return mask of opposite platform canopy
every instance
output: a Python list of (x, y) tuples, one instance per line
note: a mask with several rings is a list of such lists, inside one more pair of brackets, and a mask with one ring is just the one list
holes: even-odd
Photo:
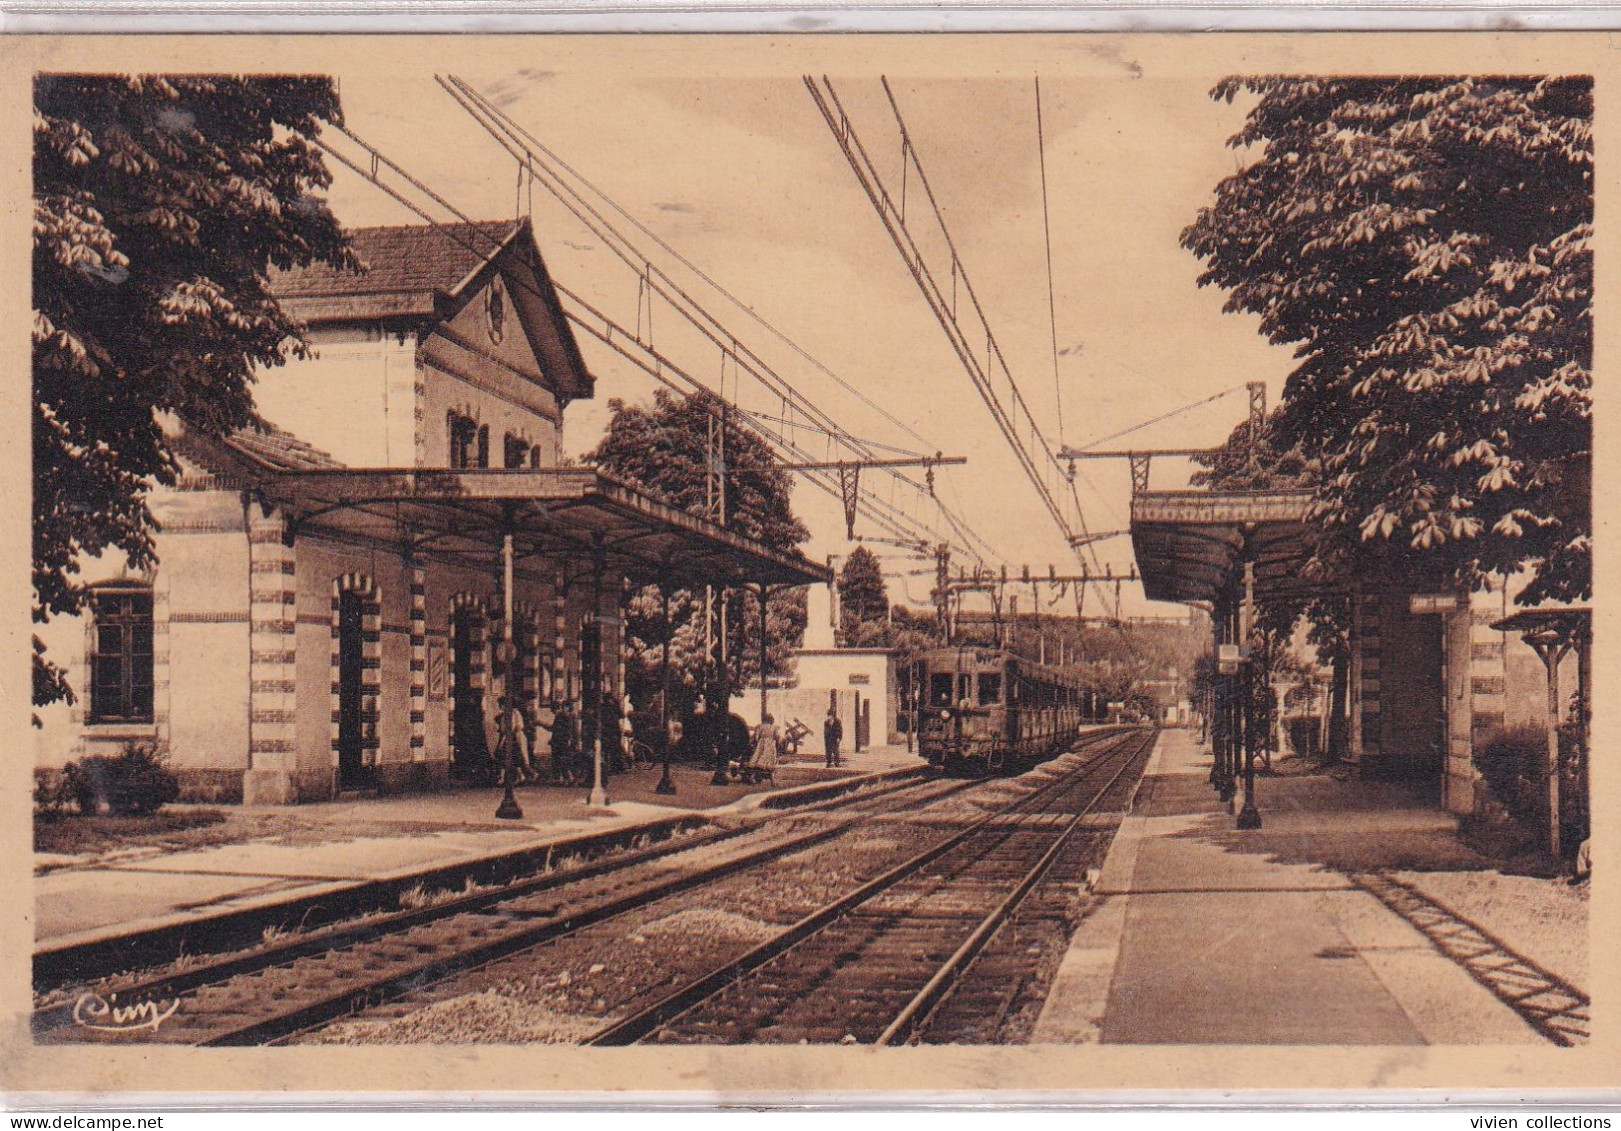
[(577, 571), (593, 569), (598, 562), (640, 584), (663, 582), (680, 586), (763, 584), (778, 586), (831, 582), (832, 571), (800, 556), (776, 550), (668, 505), (592, 469), (474, 470), (308, 468), (271, 471), (255, 478), (251, 488), (263, 502), (283, 508), (293, 537), (320, 534), (410, 551), (426, 557), (489, 561), (499, 556), (504, 533), (511, 531), (519, 567), (537, 560), (547, 567), (568, 563)]
[(1515, 631), (1527, 636), (1550, 634), (1566, 637), (1573, 641), (1591, 634), (1592, 610), (1586, 606), (1553, 606), (1522, 610), (1491, 624), (1492, 629), (1498, 631)]
[(1185, 603), (1211, 602), (1232, 594), (1234, 585), (1242, 585), (1244, 562), (1254, 563), (1254, 594), (1258, 599), (1313, 596), (1333, 587), (1303, 576), (1308, 554), (1306, 516), (1311, 497), (1308, 492), (1221, 492), (1181, 490), (1140, 492), (1132, 498), (1131, 533), (1136, 558), (1148, 599)]

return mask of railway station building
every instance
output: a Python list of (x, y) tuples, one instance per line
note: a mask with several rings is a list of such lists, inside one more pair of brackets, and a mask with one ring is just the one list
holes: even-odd
[(438, 789), (486, 767), (498, 694), (513, 694), (532, 722), (558, 701), (578, 710), (587, 743), (603, 702), (617, 703), (623, 688), (621, 599), (632, 584), (796, 585), (830, 580), (829, 570), (745, 538), (563, 457), (566, 408), (595, 390), (527, 220), (495, 223), (371, 228), (352, 232), (364, 273), (317, 267), (274, 274), (272, 285), (287, 312), (306, 324), (314, 355), (259, 374), (255, 402), (271, 428), (213, 440), (173, 430), (182, 473), (176, 486), (153, 491), (158, 564), (148, 572), (128, 569), (119, 554), (80, 563), (94, 596), (89, 613), (39, 626), (52, 657), (65, 664), (77, 702), (41, 710), (37, 764), (47, 768), (142, 741), (164, 748), (186, 799), (281, 804), (330, 798), (346, 792)]
[[(1306, 572), (1309, 493), (1294, 491), (1140, 490), (1131, 499), (1131, 536), (1148, 598), (1196, 605), (1211, 612), (1226, 679), (1240, 672), (1254, 608), (1265, 601), (1336, 594), (1350, 600), (1350, 626), (1347, 710), (1337, 755), (1362, 778), (1408, 782), (1448, 812), (1471, 815), (1486, 798), (1476, 754), (1508, 733), (1544, 732), (1550, 721), (1549, 672), (1540, 658), (1544, 650), (1535, 634), (1548, 618), (1515, 614), (1513, 585), (1473, 593), (1400, 584), (1375, 577), (1311, 579)], [(1582, 609), (1553, 617), (1566, 628), (1569, 646), (1553, 657), (1553, 671), (1567, 693), (1584, 680), (1588, 651)], [(1244, 721), (1217, 707), (1212, 727), (1218, 776), (1240, 772)]]

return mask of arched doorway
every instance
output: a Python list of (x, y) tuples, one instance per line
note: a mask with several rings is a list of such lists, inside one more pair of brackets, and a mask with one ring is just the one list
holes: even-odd
[(454, 775), (464, 780), (477, 780), (489, 776), (490, 760), (485, 723), (485, 701), (487, 662), (487, 615), (482, 603), (466, 601), (453, 605), (450, 624), (451, 672), (451, 714), (452, 768)]
[(374, 583), (364, 574), (348, 574), (335, 581), (332, 596), (332, 647), (333, 731), (332, 738), (337, 788), (342, 791), (373, 787), (379, 742), (380, 657), (380, 596)]

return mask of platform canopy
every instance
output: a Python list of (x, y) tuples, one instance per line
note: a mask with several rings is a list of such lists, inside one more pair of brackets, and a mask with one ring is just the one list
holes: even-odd
[(1581, 634), (1591, 632), (1592, 610), (1587, 606), (1545, 606), (1520, 611), (1494, 622), (1489, 626), (1496, 631), (1513, 631), (1528, 635), (1545, 633), (1566, 636), (1574, 640)]
[(1213, 492), (1201, 490), (1141, 491), (1131, 499), (1131, 534), (1137, 563), (1148, 599), (1185, 603), (1216, 602), (1241, 581), (1246, 560), (1254, 565), (1254, 595), (1259, 599), (1316, 595), (1332, 587), (1306, 579), (1303, 569), (1309, 556), (1306, 516), (1311, 497), (1306, 491)]
[(587, 569), (602, 565), (642, 584), (662, 581), (679, 586), (759, 584), (785, 586), (830, 582), (832, 571), (797, 554), (776, 550), (667, 504), (593, 469), (487, 470), (300, 468), (269, 471), (255, 477), (252, 490), (262, 502), (285, 510), (291, 538), (320, 533), (431, 557), (496, 561), (506, 532), (512, 532), (517, 565), (571, 561)]

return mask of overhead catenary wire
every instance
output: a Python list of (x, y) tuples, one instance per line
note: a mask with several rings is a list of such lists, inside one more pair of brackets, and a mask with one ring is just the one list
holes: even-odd
[[(736, 410), (754, 419), (781, 425), (788, 425), (826, 437), (830, 441), (835, 438), (835, 434), (808, 422), (791, 420), (750, 409), (734, 406)], [(886, 444), (863, 437), (859, 442), (870, 448), (920, 460), (928, 458), (928, 453)], [(829, 454), (828, 459), (834, 458)]]
[[(383, 182), (377, 172), (370, 171), (323, 139), (316, 139), (316, 144), (341, 164), (357, 173), (452, 241), (476, 254), (487, 255), (501, 246), (501, 240), (469, 218), (439, 194), (347, 128), (334, 127), (371, 156), (374, 171), (378, 164), (384, 165), (448, 213), (474, 236), (468, 238), (450, 229), (427, 210)], [(636, 341), (637, 348), (647, 354), (645, 358), (636, 356), (624, 344), (632, 336), (622, 327), (556, 281), (552, 281), (559, 294), (576, 303), (604, 324), (600, 332), (582, 314), (564, 311), (570, 319), (674, 391), (685, 395), (685, 391), (670, 381), (668, 373), (677, 373), (698, 390), (706, 387), (644, 341)], [(916, 519), (901, 526), (877, 508), (863, 512), (884, 528), (905, 537), (919, 538)], [(806, 477), (837, 499), (839, 487), (830, 477), (807, 473)], [(776, 447), (770, 434), (757, 428), (749, 431)], [(927, 531), (928, 540), (940, 542), (950, 541), (936, 532)], [(539, 298), (545, 297), (527, 283), (520, 284)], [(804, 454), (790, 445), (789, 452), (797, 458), (804, 458)], [(481, 249), (472, 241), (479, 238), (490, 246)]]
[(930, 442), (913, 428), (813, 356), (772, 322), (740, 298), (654, 231), (606, 192), (515, 121), (498, 106), (463, 80), (453, 75), (438, 79), (455, 96), (456, 92), (475, 102), (490, 118), (500, 123), (514, 135), (579, 183), (632, 226), (807, 363), (915, 440), (928, 446)]
[[(830, 79), (823, 77), (819, 83), (808, 74), (803, 81), (864, 191), (997, 426), (1040, 499), (1076, 555), (1101, 567), (1073, 481), (1058, 461), (1013, 378), (947, 226), (938, 201), (887, 80), (881, 80), (905, 144), (904, 151), (932, 210), (951, 262), (952, 293), (949, 299), (940, 287), (920, 247), (900, 216)], [(984, 335), (984, 361), (980, 361), (978, 340), (971, 340), (955, 315), (959, 280), (962, 295), (966, 297)], [(1050, 479), (1067, 486), (1075, 515), (1074, 526), (1057, 500)], [(1004, 405), (990, 378), (998, 370), (1007, 383), (1012, 407)], [(1034, 441), (1028, 447), (1020, 435), (1028, 423)], [(1034, 447), (1042, 458), (1040, 463), (1030, 448)]]
[[(374, 171), (379, 162), (495, 247), (500, 241), (482, 229), (446, 199), (349, 129), (339, 126), (336, 130), (371, 155)], [(484, 254), (438, 224), (430, 214), (408, 201), (380, 181), (375, 172), (369, 172), (319, 139), (318, 144), (335, 158), (438, 228), (449, 238), (480, 254)], [(557, 290), (579, 304), (610, 328), (607, 338), (597, 334), (594, 327), (571, 316), (572, 320), (623, 354), (619, 342), (611, 340), (611, 329), (617, 329), (623, 338), (627, 332), (610, 318), (562, 285), (552, 280)], [(640, 325), (642, 294), (638, 294), (638, 329), (634, 339), (649, 352), (653, 365), (640, 367), (662, 382), (661, 368), (672, 364), (666, 357), (651, 348), (651, 295), (647, 301), (648, 332), (644, 341)], [(740, 360), (735, 339), (731, 339), (734, 379), (738, 380)], [(835, 497), (839, 497), (837, 485), (819, 481), (813, 476), (807, 476)], [(757, 435), (769, 442), (774, 439), (767, 430), (753, 429)], [(971, 556), (979, 556), (967, 547), (956, 547)], [(950, 541), (931, 531), (930, 536), (937, 541)], [(805, 459), (804, 453), (794, 448), (796, 458)], [(696, 389), (705, 388), (701, 382), (692, 381)], [(648, 273), (644, 271), (639, 277), (646, 281)], [(683, 392), (678, 387), (671, 386), (674, 391)]]
[[(885, 76), (880, 76), (880, 82), (897, 126), (906, 142), (905, 152), (911, 159), (941, 235), (951, 255), (955, 271), (982, 327), (986, 341), (987, 371), (991, 357), (997, 363), (1007, 383), (1015, 411), (1022, 411), (1052, 470), (1067, 479), (1016, 382), (991, 328), (988, 316), (962, 262), (962, 258), (948, 227), (942, 207), (924, 168), (892, 88)], [(991, 408), (994, 416), (1006, 419), (1005, 434), (1029, 473), (1043, 500), (1053, 513), (1066, 539), (1073, 546), (1076, 540), (1067, 520), (1051, 496), (1050, 489), (1035, 462), (1018, 437), (1014, 418), (1003, 409), (987, 379), (982, 383), (981, 394)], [(1073, 500), (1082, 535), (1090, 538), (1080, 505), (1071, 483)], [(837, 95), (825, 77), (823, 83), (836, 103)], [(1095, 549), (1086, 543), (1095, 564), (1099, 564)]]
[[(829, 125), (856, 171), (859, 183), (869, 197), (907, 265), (923, 289), (926, 299), (1002, 432), (1009, 439), (1015, 455), (1042, 493), (1044, 501), (1062, 529), (1068, 525), (1046, 493), (1004, 410), (985, 384), (985, 378), (977, 360), (976, 347), (969, 343), (954, 318), (945, 311), (943, 295), (938, 294), (920, 252), (912, 241), (859, 138), (855, 135), (844, 110), (829, 83), (825, 100), (822, 90), (807, 76), (805, 81)], [(955, 247), (951, 247), (954, 278), (960, 273)]]
[(1079, 451), (1088, 451), (1105, 443), (1142, 430), (1184, 413), (1204, 406), (1238, 392), (1246, 390), (1247, 385), (1242, 384), (1227, 389), (1159, 415), (1151, 419), (1089, 442), (1075, 449)]
[[(732, 355), (735, 380), (745, 371), (784, 401), (818, 422), (820, 427), (859, 457), (873, 458), (873, 452), (819, 408), (727, 329), (677, 282), (640, 252), (628, 238), (549, 166), (547, 160), (556, 156), (470, 86), (453, 76), (448, 80), (440, 78), (440, 83), (509, 155), (528, 165), (538, 181), (619, 258), (637, 272), (647, 288), (650, 321), (652, 296), (655, 292), (696, 329)], [(557, 158), (557, 162), (607, 203), (735, 304), (742, 304), (583, 177)], [(925, 486), (898, 470), (885, 470), (918, 491)], [(825, 371), (813, 357), (797, 351)], [(903, 428), (921, 440), (921, 436), (903, 424)], [(980, 558), (979, 552), (970, 550), (970, 557)], [(773, 326), (770, 331), (788, 340)], [(828, 371), (842, 385), (849, 386)]]
[(1055, 291), (1049, 197), (1045, 156), (1045, 147), (1040, 80), (1039, 75), (1034, 78), (1035, 107), (1042, 206), (1043, 226), (1047, 279), (1047, 286), (1056, 416), (1056, 430), (1059, 437), (1064, 434), (1063, 404), (1056, 319)]

